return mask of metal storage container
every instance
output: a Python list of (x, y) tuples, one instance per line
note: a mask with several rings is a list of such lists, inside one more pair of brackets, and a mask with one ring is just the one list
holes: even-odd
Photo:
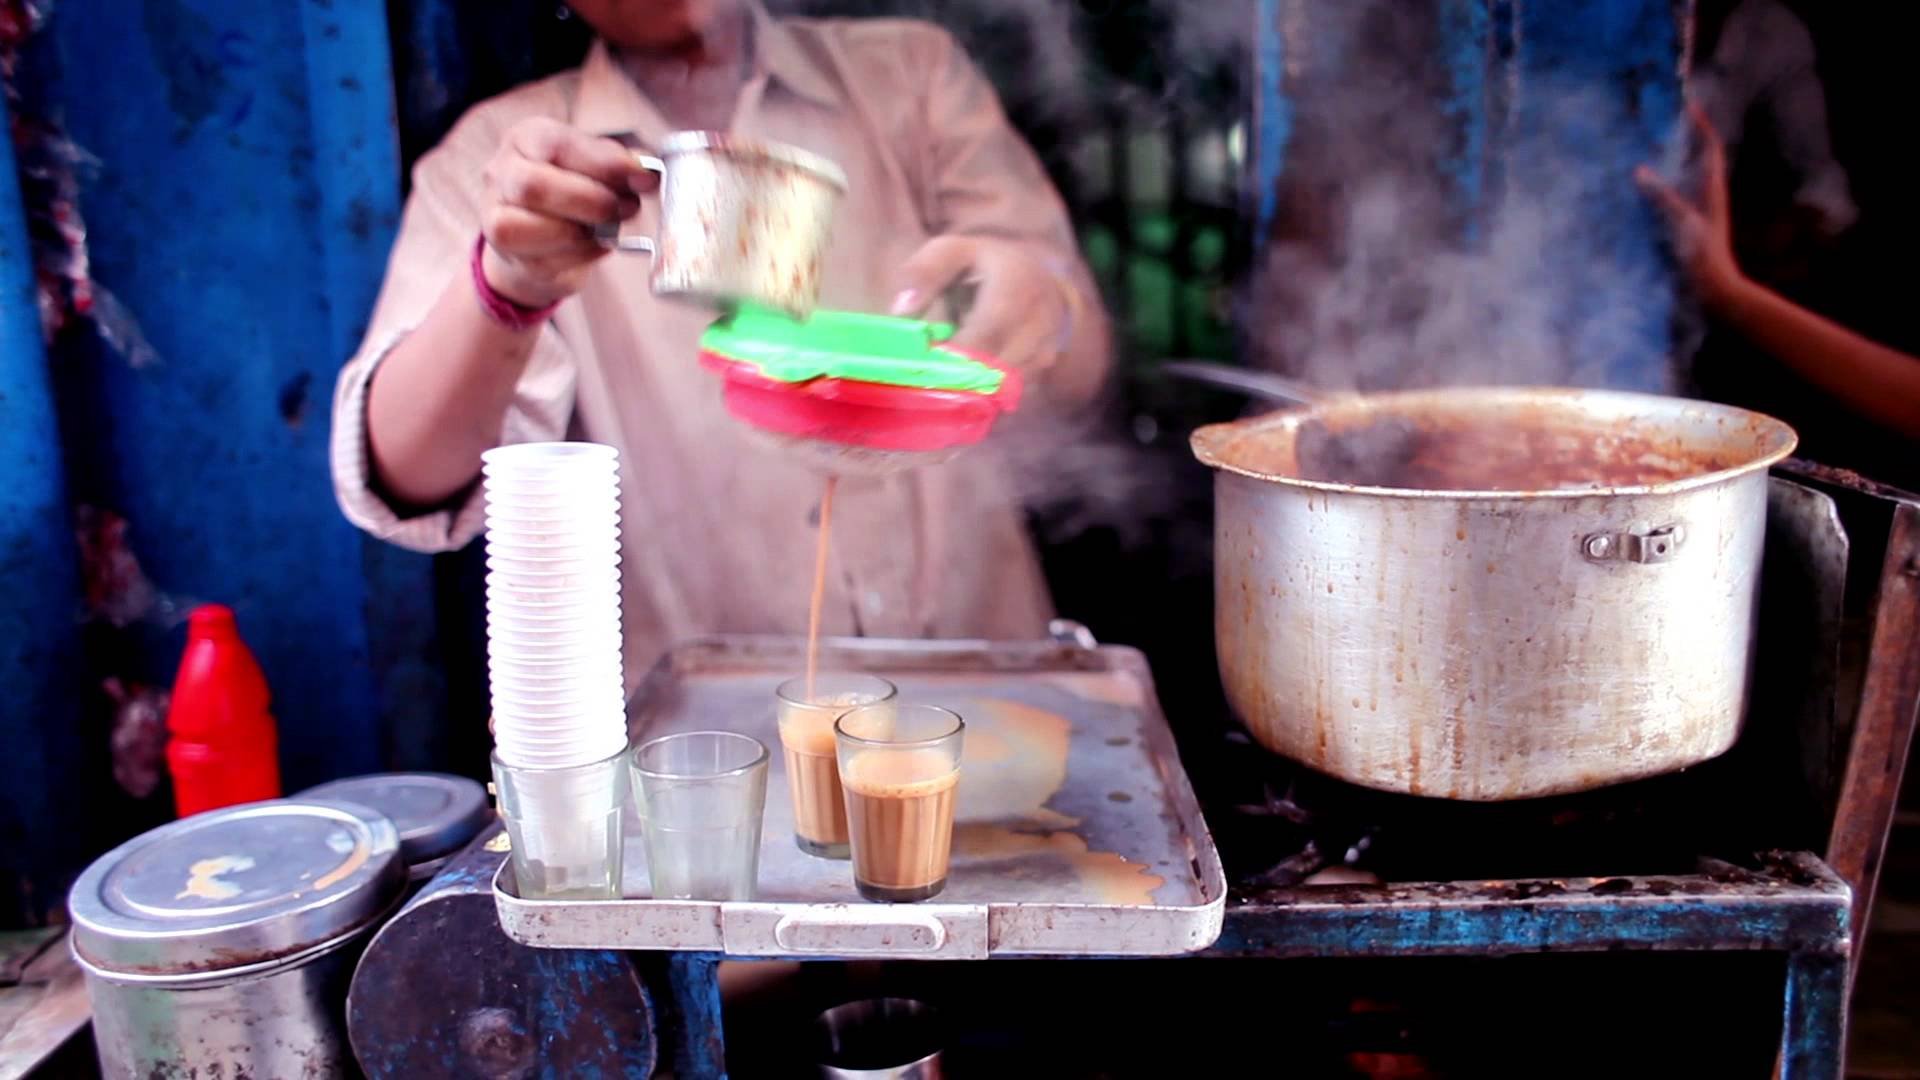
[(106, 1077), (195, 1076), (330, 1077), (354, 1071), (341, 1014), (348, 980), (360, 948), (405, 892), (406, 872), (394, 823), (367, 807), (340, 801), (276, 800), (208, 812), (149, 831), (101, 857), (81, 875), (70, 895), (73, 953), (86, 974), (100, 1063)]
[(458, 852), (494, 819), (484, 786), (473, 780), (453, 775), (421, 772), (376, 774), (347, 778), (318, 785), (297, 795), (295, 799), (342, 800), (375, 809), (393, 821), (398, 831), (401, 857), (415, 886), (431, 878), (450, 857)]

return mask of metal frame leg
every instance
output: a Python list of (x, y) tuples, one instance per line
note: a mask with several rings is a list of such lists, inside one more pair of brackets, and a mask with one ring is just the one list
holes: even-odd
[(671, 1035), (667, 1041), (673, 1061), (675, 1075), (690, 1080), (724, 1080), (726, 1073), (725, 1044), (722, 1023), (722, 1002), (718, 978), (719, 954), (676, 952), (667, 957), (668, 978), (673, 1000)]
[(1846, 1035), (1847, 995), (1849, 962), (1847, 955), (1801, 952), (1788, 954), (1785, 983), (1780, 1080), (1842, 1080)]

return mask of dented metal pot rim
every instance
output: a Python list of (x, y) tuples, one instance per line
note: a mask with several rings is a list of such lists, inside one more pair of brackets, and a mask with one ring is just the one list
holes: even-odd
[[(1212, 468), (1251, 480), (1331, 494), (1356, 495), (1400, 500), (1498, 502), (1610, 498), (1618, 496), (1675, 495), (1706, 488), (1773, 466), (1788, 457), (1797, 446), (1798, 436), (1788, 424), (1756, 412), (1713, 403), (1641, 393), (1556, 387), (1454, 387), (1342, 396), (1317, 405), (1234, 422), (1209, 425), (1194, 432), (1191, 441), (1196, 458)], [(1570, 411), (1595, 407), (1657, 423), (1682, 421), (1690, 415), (1742, 422), (1755, 429), (1765, 447), (1743, 462), (1657, 483), (1578, 487), (1493, 489), (1457, 489), (1398, 487), (1323, 480), (1248, 467), (1230, 460), (1230, 443), (1271, 430), (1295, 432), (1310, 421), (1370, 415), (1416, 417), (1454, 410), (1493, 409), (1525, 405), (1559, 406)]]

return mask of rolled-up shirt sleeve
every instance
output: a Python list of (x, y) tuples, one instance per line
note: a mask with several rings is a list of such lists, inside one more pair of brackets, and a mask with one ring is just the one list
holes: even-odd
[[(361, 347), (337, 377), (329, 455), (336, 498), (347, 519), (370, 534), (406, 548), (430, 553), (463, 547), (483, 530), (484, 514), (477, 485), (449, 503), (431, 507), (410, 507), (393, 502), (381, 490), (371, 457), (367, 423), (367, 393), (382, 361), (423, 319), (450, 284), (458, 285), (467, 276), (472, 245), (479, 234), (479, 190), (481, 170), (498, 139), (500, 124), (476, 113), (463, 120), (440, 146), (420, 160), (378, 301)], [(498, 445), (564, 438), (572, 416), (576, 367), (555, 325), (544, 327), (502, 425)]]
[(1073, 384), (1098, 388), (1110, 362), (1110, 330), (1097, 285), (1078, 248), (1068, 210), (1031, 147), (1007, 119), (994, 88), (949, 33), (934, 26), (919, 23), (920, 33), (909, 36), (904, 58), (918, 73), (925, 88), (922, 160), (924, 215), (937, 233), (997, 236), (1029, 244), (1063, 287), (1073, 317), (1056, 374), (1074, 373)]

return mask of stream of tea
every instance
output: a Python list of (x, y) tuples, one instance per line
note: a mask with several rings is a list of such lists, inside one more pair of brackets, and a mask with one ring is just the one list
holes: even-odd
[(823, 612), (824, 593), (829, 559), (832, 511), (837, 478), (830, 475), (825, 482), (819, 513), (819, 526), (814, 575), (809, 607), (805, 661), (805, 696), (810, 703), (816, 700), (815, 689), (818, 667), (819, 638)]

